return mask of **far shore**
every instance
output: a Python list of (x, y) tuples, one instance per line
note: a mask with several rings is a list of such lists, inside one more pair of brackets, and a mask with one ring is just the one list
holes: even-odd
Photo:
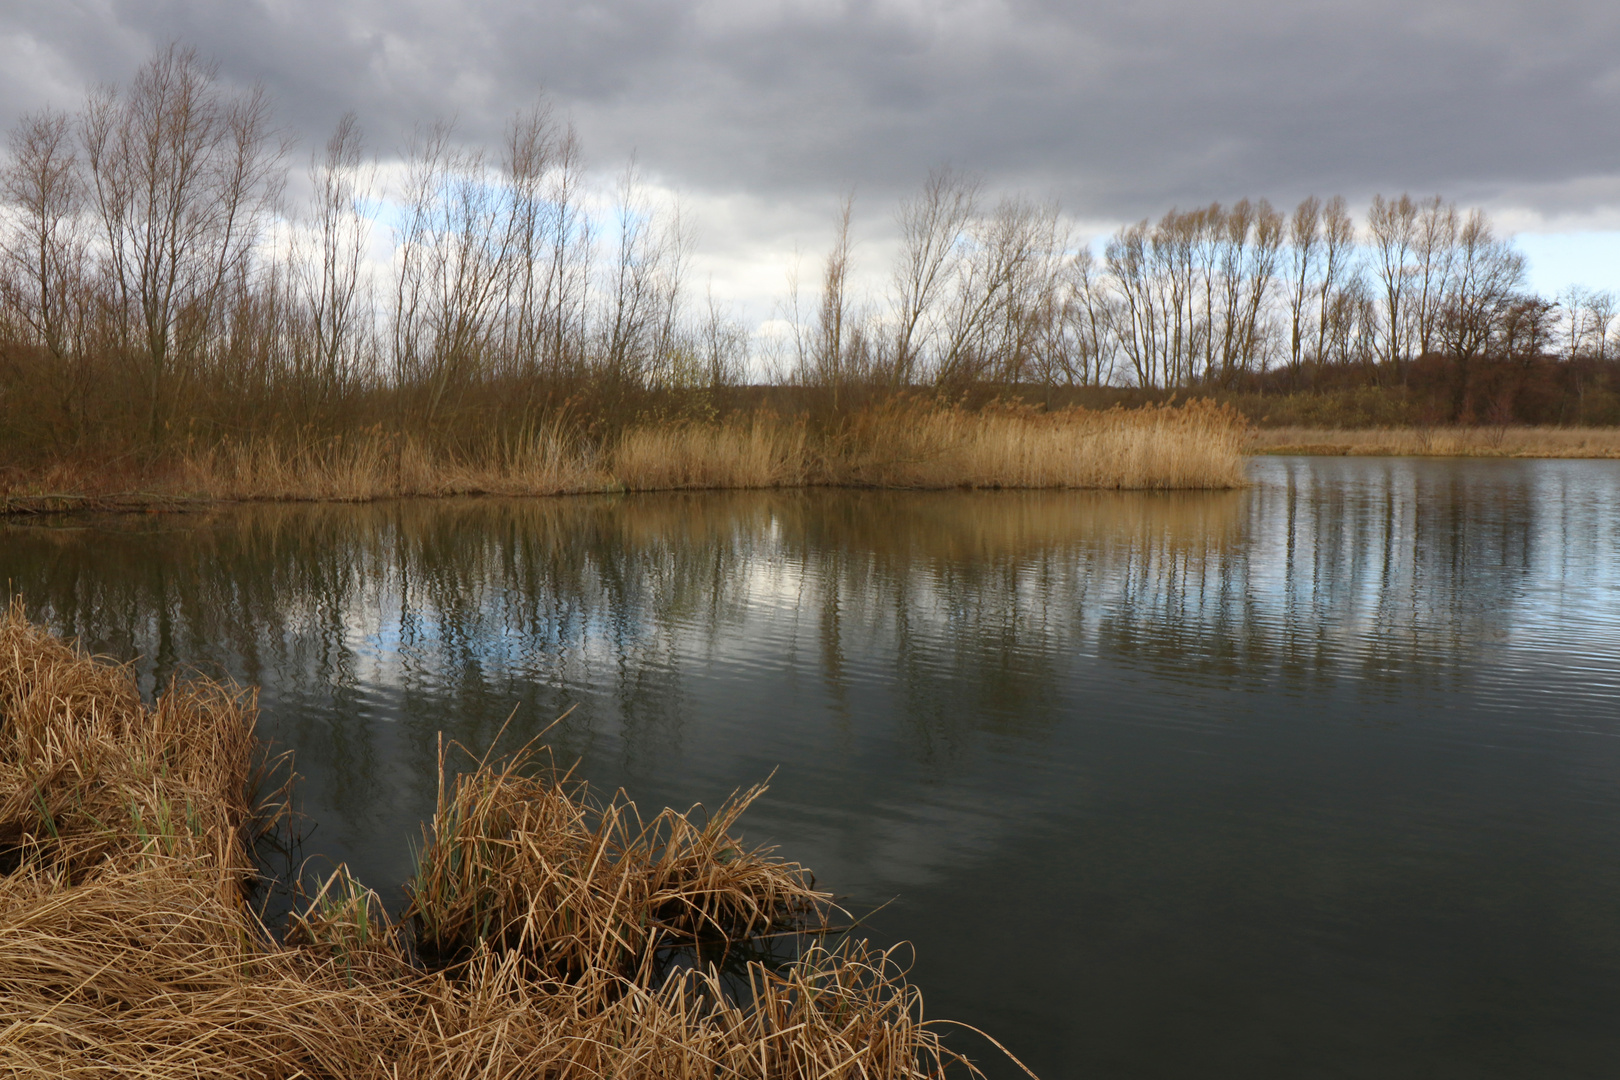
[(1088, 414), (969, 416), (929, 411), (878, 428), (883, 434), (832, 447), (807, 445), (803, 430), (787, 424), (727, 424), (634, 430), (604, 459), (594, 463), (550, 445), (497, 460), (442, 460), (410, 440), (350, 445), (337, 454), (291, 453), (268, 444), (195, 456), (145, 470), (115, 472), (58, 465), (13, 471), (0, 482), (0, 516), (95, 512), (182, 512), (241, 502), (364, 502), (382, 499), (466, 496), (545, 496), (773, 488), (1209, 490), (1242, 487), (1241, 462), (1245, 456), (1373, 456), (1571, 459), (1620, 459), (1620, 427), (1261, 427), (1242, 432), (1235, 415), (1201, 406), (1188, 410), (1162, 407)]
[(1306, 427), (1278, 427), (1254, 429), (1246, 449), (1253, 455), (1476, 457), (1515, 458), (1620, 459), (1620, 427), (1491, 427), (1411, 427), (1345, 429)]
[(897, 399), (818, 427), (768, 414), (742, 415), (711, 423), (665, 423), (632, 427), (594, 444), (555, 426), (523, 439), (493, 439), (469, 448), (413, 432), (364, 431), (355, 437), (308, 443), (269, 439), (151, 457), (146, 465), (66, 460), (12, 468), (0, 480), (0, 510), (13, 513), (100, 509), (173, 509), (229, 501), (350, 501), (459, 495), (533, 496), (622, 492), (831, 486), (906, 489), (973, 488), (1183, 490), (1236, 488), (1245, 484), (1242, 445), (1248, 426), (1234, 410), (1206, 402), (1099, 411), (1072, 409), (1047, 412), (1016, 406), (969, 410)]

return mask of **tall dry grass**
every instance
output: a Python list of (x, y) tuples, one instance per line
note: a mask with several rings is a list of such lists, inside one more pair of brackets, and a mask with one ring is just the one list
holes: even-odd
[(695, 489), (756, 488), (799, 486), (808, 476), (808, 438), (805, 426), (767, 416), (728, 424), (634, 429), (625, 434), (611, 458), (613, 475), (624, 489), (642, 491)]
[(806, 929), (830, 910), (802, 869), (741, 845), (731, 831), (758, 788), (706, 818), (666, 810), (645, 823), (621, 796), (598, 806), (566, 775), (523, 756), (444, 781), (405, 921), (390, 920), (373, 894), (340, 868), (311, 896), (278, 942), (253, 915), (243, 887), (253, 829), (251, 698), (207, 682), (173, 687), (150, 706), (141, 701), (126, 670), (88, 657), (29, 624), (19, 603), (0, 617), (0, 1072), (16, 1076), (393, 1080), (408, 1077), (552, 1078), (659, 1077), (676, 1080), (917, 1080), (978, 1071), (946, 1047), (893, 954), (856, 942), (810, 950), (782, 966), (751, 959), (740, 968), (746, 990), (711, 965), (654, 970), (655, 951), (705, 940), (740, 946), (763, 932)]
[(1235, 412), (1205, 401), (1098, 412), (1075, 408), (1049, 412), (1023, 407), (957, 408), (899, 397), (816, 425), (766, 412), (716, 421), (633, 426), (598, 443), (557, 425), (516, 437), (494, 437), (466, 448), (372, 428), (349, 438), (304, 442), (267, 438), (194, 450), (166, 463), (73, 466), (59, 461), (44, 470), (0, 477), (0, 510), (59, 510), (90, 504), (114, 508), (168, 501), (273, 500), (366, 501), (387, 498), (473, 494), (538, 496), (595, 492), (765, 488), (816, 485), (930, 489), (962, 488), (1218, 489), (1242, 486), (1246, 422)]
[(71, 882), (103, 865), (137, 866), (150, 857), (183, 857), (216, 873), (216, 888), (229, 893), (251, 869), (250, 849), (263, 824), (252, 796), (257, 748), (252, 735), (253, 695), (208, 682), (177, 685), (150, 707), (142, 703), (126, 670), (89, 659), (27, 621), (20, 603), (13, 601), (0, 623), (0, 871), (25, 863)]
[(1202, 400), (1191, 403), (1099, 412), (1077, 408), (1047, 413), (1025, 408), (993, 408), (975, 412), (898, 403), (857, 416), (825, 466), (830, 481), (883, 487), (950, 488), (1207, 489), (1243, 486), (1243, 443), (1248, 424), (1232, 410)]
[(1018, 488), (1213, 489), (1242, 486), (1245, 422), (1234, 411), (1205, 402), (1101, 412), (1076, 409), (1048, 412), (1018, 406), (971, 410), (897, 398), (812, 429), (805, 421), (764, 414), (714, 422), (632, 427), (601, 448), (555, 429), (473, 451), (434, 450), (424, 439), (373, 432), (351, 440), (292, 448), (270, 441), (212, 449), (187, 456), (167, 487), (173, 494), (214, 499), (304, 499), (347, 500), (464, 494), (545, 495), (588, 492), (791, 487), (809, 484), (895, 488)]
[(417, 949), (441, 963), (464, 958), (488, 941), (528, 958), (550, 978), (575, 979), (594, 971), (645, 979), (658, 951), (673, 946), (746, 941), (764, 933), (825, 929), (830, 895), (815, 890), (807, 870), (772, 858), (768, 851), (744, 848), (731, 834), (741, 813), (764, 792), (761, 786), (734, 797), (699, 824), (697, 808), (684, 814), (666, 809), (647, 822), (622, 794), (598, 805), (585, 787), (550, 768), (537, 777), (522, 774), (533, 763), (529, 754), (447, 781), (441, 753), (438, 802), (415, 877), (408, 886)]
[(228, 444), (184, 457), (175, 482), (180, 491), (221, 499), (366, 501), (379, 498), (468, 494), (548, 495), (603, 490), (613, 481), (556, 428), (535, 435), (495, 441), (471, 453), (453, 454), (435, 450), (424, 438), (396, 435), (374, 429), (350, 439), (296, 446), (268, 439), (242, 445)]

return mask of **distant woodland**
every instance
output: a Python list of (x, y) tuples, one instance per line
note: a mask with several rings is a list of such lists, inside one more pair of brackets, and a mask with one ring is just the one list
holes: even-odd
[(1257, 200), (1177, 210), (1124, 227), (1096, 248), (1076, 235), (1057, 206), (1018, 196), (991, 198), (973, 178), (941, 169), (893, 212), (900, 243), (884, 288), (858, 291), (849, 200), (832, 222), (830, 251), (784, 293), (774, 335), (754, 334), (691, 282), (692, 231), (677, 209), (656, 206), (629, 169), (610, 200), (589, 190), (575, 132), (539, 106), (514, 115), (499, 146), (469, 146), (445, 123), (421, 127), (399, 164), (382, 165), (349, 116), (312, 157), (284, 142), (264, 92), (230, 90), (195, 52), (174, 46), (153, 57), (126, 87), (95, 90), (76, 111), (33, 113), (12, 130), (0, 184), (0, 444), (14, 461), (41, 454), (152, 455), (246, 439), (337, 440), (359, 431), (408, 430), (456, 447), (562, 425), (588, 440), (635, 421), (699, 422), (744, 408), (832, 415), (897, 393), (982, 402), (1014, 396), (1041, 406), (1211, 395), (1265, 420), (1338, 424), (1620, 424), (1620, 323), (1614, 295), (1574, 288), (1552, 298), (1526, 291), (1524, 261), (1484, 214), (1436, 197), (1378, 196), (1358, 221), (1341, 198), (1309, 198), (1288, 210)]

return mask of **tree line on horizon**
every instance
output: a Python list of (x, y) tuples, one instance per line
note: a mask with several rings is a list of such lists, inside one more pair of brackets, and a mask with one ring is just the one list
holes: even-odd
[(814, 319), (800, 319), (797, 302), (790, 303), (796, 369), (824, 382), (871, 380), (946, 385), (1126, 386), (1164, 390), (1290, 392), (1322, 385), (1406, 386), (1443, 366), (1451, 421), (1485, 420), (1484, 409), (1502, 410), (1503, 379), (1475, 379), (1482, 369), (1508, 362), (1524, 373), (1554, 365), (1585, 367), (1588, 381), (1607, 384), (1620, 349), (1620, 308), (1613, 293), (1572, 286), (1553, 299), (1526, 289), (1526, 261), (1480, 209), (1462, 209), (1441, 197), (1374, 196), (1364, 222), (1354, 221), (1342, 196), (1305, 198), (1287, 214), (1263, 199), (1170, 212), (1121, 227), (1097, 251), (1075, 240), (1056, 206), (1013, 195), (988, 205), (977, 181), (941, 169), (895, 214), (902, 245), (885, 296), (848, 299), (850, 207), (841, 208)]
[[(606, 209), (588, 188), (578, 136), (541, 106), (517, 113), (497, 147), (465, 146), (446, 123), (419, 129), (391, 186), (349, 115), (309, 162), (303, 205), (287, 206), (292, 147), (279, 133), (263, 90), (231, 91), (195, 51), (176, 45), (155, 54), (125, 88), (97, 88), (76, 112), (37, 111), (12, 130), (0, 182), (0, 415), (6, 442), (66, 449), (92, 442), (134, 450), (286, 434), (319, 439), (366, 426), (438, 431), (453, 439), (527, 430), (566, 414), (588, 427), (610, 413), (696, 418), (761, 369), (769, 382), (812, 389), (832, 405), (882, 392), (1105, 388), (1215, 392), (1304, 390), (1350, 379), (1369, 386), (1402, 387), (1440, 359), (1449, 396), (1448, 420), (1465, 422), (1502, 407), (1499, 368), (1576, 370), (1585, 387), (1603, 393), (1620, 346), (1615, 297), (1574, 288), (1554, 299), (1526, 291), (1524, 261), (1483, 213), (1434, 198), (1377, 197), (1359, 224), (1341, 198), (1307, 198), (1286, 214), (1262, 200), (1173, 211), (1120, 228), (1095, 254), (1054, 205), (1015, 195), (993, 200), (973, 177), (940, 169), (894, 215), (900, 245), (885, 289), (857, 292), (850, 199), (843, 202), (813, 296), (790, 280), (776, 336), (753, 335), (709, 296), (691, 296), (692, 231), (677, 208), (658, 208), (628, 168)], [(384, 221), (392, 244), (387, 271), (375, 272), (370, 255)]]

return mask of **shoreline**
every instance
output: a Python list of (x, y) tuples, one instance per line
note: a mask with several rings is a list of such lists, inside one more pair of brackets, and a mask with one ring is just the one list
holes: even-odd
[(523, 439), (460, 448), (428, 433), (368, 431), (356, 437), (298, 445), (264, 439), (160, 456), (141, 464), (50, 459), (28, 466), (13, 463), (0, 480), (0, 513), (41, 513), (80, 509), (168, 509), (233, 501), (369, 501), (388, 498), (461, 495), (534, 496), (652, 491), (834, 487), (917, 490), (970, 488), (1183, 490), (1236, 488), (1245, 485), (1243, 445), (1249, 426), (1232, 410), (1204, 402), (1134, 409), (1040, 411), (1017, 406), (966, 410), (899, 401), (851, 414), (825, 428), (764, 414), (699, 424), (645, 424), (593, 443), (553, 427)]
[(1620, 459), (1620, 428), (1508, 427), (1433, 427), (1337, 428), (1292, 427), (1259, 428), (1252, 431), (1245, 450), (1249, 456), (1349, 456), (1454, 457), (1589, 460)]
[[(0, 1071), (73, 1073), (90, 1053), (105, 1071), (149, 1076), (274, 1075), (393, 1080), (399, 1076), (651, 1075), (700, 1079), (782, 1075), (903, 1080), (941, 1076), (967, 1060), (941, 1038), (896, 952), (847, 935), (848, 916), (800, 865), (740, 840), (735, 823), (765, 787), (735, 793), (713, 812), (667, 810), (645, 820), (622, 791), (604, 798), (557, 764), (538, 738), (500, 760), (439, 740), (437, 799), (397, 916), (340, 864), (324, 881), (293, 881), (296, 903), (279, 933), (256, 911), (264, 845), (288, 841), (295, 773), (257, 740), (255, 692), (200, 677), (173, 683), (147, 704), (126, 667), (98, 657), (32, 623), (17, 599), (0, 616), (0, 942), (0, 1010), (13, 1020), (0, 1045)], [(779, 938), (797, 943), (781, 955), (770, 950)]]
[(906, 427), (902, 436), (866, 433), (865, 445), (809, 446), (802, 429), (787, 424), (651, 428), (633, 431), (602, 464), (552, 444), (497, 460), (443, 462), (410, 441), (344, 447), (334, 454), (289, 454), (271, 446), (224, 449), (142, 474), (109, 476), (57, 464), (30, 471), (13, 466), (11, 482), (0, 489), (0, 518), (79, 513), (182, 513), (244, 503), (346, 503), (462, 497), (547, 497), (690, 491), (846, 489), (859, 490), (1228, 490), (1243, 487), (1242, 463), (1252, 456), (1357, 456), (1620, 460), (1620, 428), (1410, 427), (1358, 428), (1286, 427), (1240, 429), (1229, 417), (1189, 416), (1183, 409), (1151, 408), (1143, 410), (984, 418), (945, 414), (950, 430), (929, 432), (926, 423), (943, 426), (939, 413)]

